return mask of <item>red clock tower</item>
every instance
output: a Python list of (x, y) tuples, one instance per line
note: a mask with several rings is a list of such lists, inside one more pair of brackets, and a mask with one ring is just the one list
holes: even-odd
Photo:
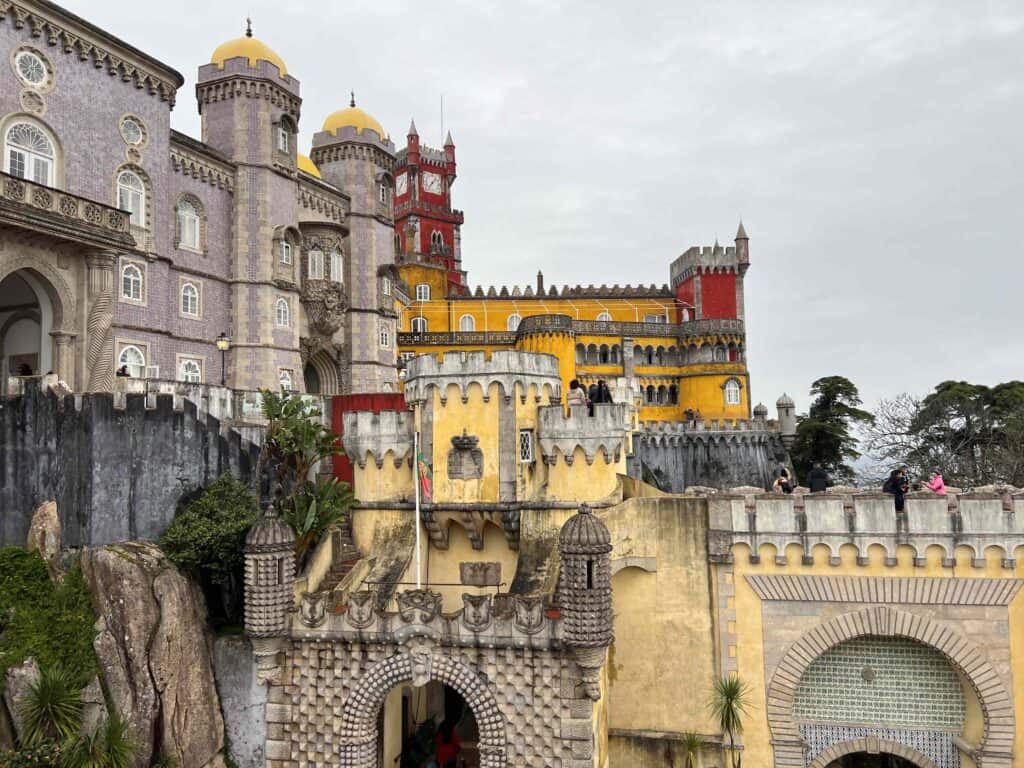
[(394, 171), (395, 185), (394, 205), (397, 263), (426, 263), (446, 270), (449, 287), (459, 294), (466, 291), (466, 274), (461, 265), (460, 228), (464, 219), (463, 212), (451, 207), (451, 188), (456, 178), (455, 146), (449, 131), (442, 151), (420, 144), (420, 139), (413, 120), (409, 129), (406, 148), (398, 152)]

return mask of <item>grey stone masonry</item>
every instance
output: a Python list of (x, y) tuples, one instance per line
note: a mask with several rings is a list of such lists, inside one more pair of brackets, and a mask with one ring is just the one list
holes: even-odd
[(511, 398), (519, 384), (520, 396), (524, 403), (531, 387), (538, 402), (545, 387), (553, 401), (561, 398), (561, 383), (557, 358), (551, 355), (506, 350), (494, 351), (489, 359), (484, 352), (446, 352), (440, 362), (434, 355), (421, 355), (409, 361), (404, 393), (407, 401), (413, 403), (426, 400), (432, 388), (437, 388), (442, 406), (446, 404), (448, 388), (453, 385), (457, 386), (464, 401), (468, 400), (468, 387), (474, 383), (483, 389), (485, 401), (489, 399), (491, 384), (500, 383), (505, 398)]
[(538, 439), (544, 460), (552, 465), (560, 455), (566, 463), (572, 465), (574, 448), (582, 447), (587, 464), (592, 464), (597, 457), (598, 451), (602, 452), (605, 463), (609, 463), (620, 458), (625, 443), (628, 406), (624, 403), (594, 405), (592, 415), (586, 406), (570, 406), (568, 416), (561, 405), (543, 406), (538, 409)]

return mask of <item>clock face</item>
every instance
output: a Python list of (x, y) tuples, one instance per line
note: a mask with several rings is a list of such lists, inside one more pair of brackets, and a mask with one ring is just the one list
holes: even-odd
[(408, 178), (407, 174), (403, 173), (396, 177), (395, 188), (395, 192), (396, 196), (401, 196), (407, 193), (408, 187)]
[(440, 175), (427, 172), (422, 173), (422, 187), (425, 192), (436, 194), (440, 194), (442, 190), (441, 187), (441, 179)]

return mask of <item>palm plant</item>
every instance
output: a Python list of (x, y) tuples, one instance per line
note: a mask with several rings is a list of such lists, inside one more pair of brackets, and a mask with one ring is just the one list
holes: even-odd
[(736, 753), (735, 737), (742, 732), (742, 716), (746, 714), (750, 692), (749, 686), (734, 674), (715, 679), (708, 703), (708, 707), (723, 733), (728, 735), (729, 741), (730, 762), (733, 768), (741, 768), (741, 759)]
[(82, 713), (81, 690), (72, 674), (58, 666), (43, 668), (37, 680), (31, 684), (19, 703), (18, 714), (22, 729), (22, 742), (27, 746), (36, 745), (48, 740), (62, 741), (74, 737), (80, 726)]
[(135, 750), (126, 722), (117, 714), (111, 714), (104, 723), (92, 733), (80, 733), (71, 744), (60, 768), (130, 768)]
[(684, 752), (685, 760), (685, 768), (696, 768), (698, 756), (703, 743), (699, 734), (691, 731), (688, 731), (681, 734), (681, 746)]

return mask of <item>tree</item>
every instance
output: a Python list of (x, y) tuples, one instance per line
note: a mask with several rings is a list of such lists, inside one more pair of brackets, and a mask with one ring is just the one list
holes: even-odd
[(708, 707), (724, 735), (728, 735), (731, 768), (741, 768), (742, 761), (736, 750), (735, 737), (743, 731), (742, 718), (747, 712), (750, 691), (749, 686), (734, 674), (714, 679), (714, 681)]
[(317, 465), (342, 451), (337, 438), (322, 422), (320, 410), (299, 396), (263, 391), (263, 411), (268, 423), (262, 460), (269, 458), (275, 466), (276, 481), (283, 494), (274, 502), (280, 505), (279, 513), (294, 531), (296, 557), (300, 564), (315, 547), (329, 527), (344, 519), (356, 501), (349, 486), (332, 477), (313, 477), (313, 470)]
[(937, 468), (951, 485), (966, 487), (998, 483), (1024, 484), (1024, 382), (1012, 381), (990, 387), (962, 382), (947, 381), (938, 385), (932, 393), (922, 399), (906, 394), (879, 403), (875, 424), (867, 430), (867, 449), (877, 459), (888, 464), (907, 464), (912, 477), (926, 477)]
[(810, 393), (814, 399), (807, 414), (798, 418), (797, 432), (791, 455), (798, 478), (803, 480), (816, 462), (834, 478), (841, 482), (852, 483), (856, 472), (847, 462), (856, 460), (861, 456), (856, 447), (858, 442), (852, 431), (858, 424), (870, 425), (874, 419), (872, 414), (858, 407), (861, 403), (857, 387), (849, 380), (841, 376), (831, 376), (819, 379), (812, 384)]
[(696, 768), (698, 758), (703, 742), (699, 734), (691, 731), (681, 733), (680, 742), (685, 758), (685, 763), (684, 768)]
[(245, 536), (252, 525), (258, 518), (257, 500), (248, 487), (227, 473), (215, 480), (185, 505), (161, 537), (161, 547), (170, 560), (190, 575), (210, 594), (220, 598), (215, 601), (222, 606), (225, 619), (230, 623), (236, 623), (241, 614), (240, 587), (243, 577)]

